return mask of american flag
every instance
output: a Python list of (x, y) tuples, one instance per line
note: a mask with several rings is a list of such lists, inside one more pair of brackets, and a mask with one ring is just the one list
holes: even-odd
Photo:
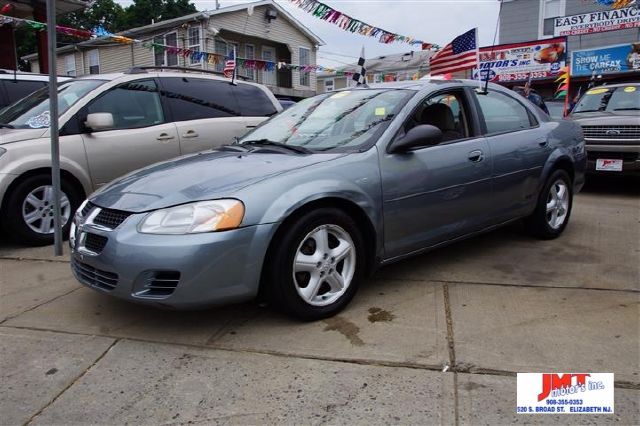
[(476, 67), (478, 62), (477, 59), (478, 50), (477, 37), (477, 30), (475, 28), (455, 38), (452, 42), (448, 44), (440, 51), (435, 54), (430, 60), (430, 71), (431, 75), (451, 73)]
[(231, 52), (230, 51), (226, 58), (225, 65), (223, 71), (224, 76), (228, 78), (233, 78), (235, 70), (236, 65), (235, 54), (235, 46)]

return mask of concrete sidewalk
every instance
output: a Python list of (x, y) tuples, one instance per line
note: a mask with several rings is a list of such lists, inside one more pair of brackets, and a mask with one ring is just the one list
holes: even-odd
[[(560, 240), (536, 242), (512, 227), (385, 268), (362, 287), (350, 306), (337, 317), (313, 323), (298, 323), (252, 303), (199, 312), (166, 312), (111, 299), (78, 285), (71, 276), (66, 258), (52, 258), (50, 248), (28, 249), (0, 246), (0, 416), (2, 424), (323, 424), (576, 424), (597, 423), (636, 424), (640, 413), (640, 199), (634, 194), (611, 195), (591, 192), (577, 196), (570, 226)], [(515, 415), (516, 372), (615, 372), (615, 415)]]

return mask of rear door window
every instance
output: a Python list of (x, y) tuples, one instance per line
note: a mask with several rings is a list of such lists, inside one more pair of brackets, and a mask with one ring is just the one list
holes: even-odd
[(240, 113), (244, 116), (270, 116), (278, 112), (277, 111), (271, 99), (258, 87), (247, 84), (240, 83), (236, 86), (231, 86), (239, 105)]
[(232, 85), (227, 82), (208, 79), (185, 77), (161, 77), (162, 94), (172, 112), (174, 121), (183, 121), (214, 118), (241, 116), (240, 109), (232, 91)]
[(532, 127), (535, 123), (531, 117), (526, 107), (516, 100), (505, 94), (494, 91), (491, 91), (485, 94), (475, 94), (481, 109), (487, 129), (487, 134), (501, 133), (522, 130)]
[(16, 101), (25, 97), (35, 91), (47, 85), (47, 83), (42, 81), (35, 81), (13, 80), (4, 80), (5, 88), (9, 103), (12, 103)]

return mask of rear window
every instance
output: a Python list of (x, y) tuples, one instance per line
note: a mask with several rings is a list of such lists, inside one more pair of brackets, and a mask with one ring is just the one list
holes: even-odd
[(241, 83), (232, 88), (239, 105), (241, 114), (244, 116), (270, 116), (278, 112), (276, 109), (270, 98), (258, 87)]
[(166, 100), (172, 112), (174, 121), (183, 121), (212, 118), (231, 117), (241, 115), (239, 106), (232, 92), (232, 85), (227, 82), (207, 79), (186, 77), (168, 77), (160, 79), (162, 88), (161, 93)]

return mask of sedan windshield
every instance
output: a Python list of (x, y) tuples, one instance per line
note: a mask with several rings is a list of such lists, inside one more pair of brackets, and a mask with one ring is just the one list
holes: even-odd
[[(24, 98), (12, 104), (0, 112), (0, 123), (8, 127), (17, 128), (45, 128), (49, 127), (50, 120), (49, 113), (49, 90), (47, 86), (36, 91)], [(89, 92), (104, 83), (104, 80), (71, 80), (58, 85), (58, 101), (59, 115), (61, 115)]]
[(595, 112), (602, 111), (612, 112), (619, 111), (625, 111), (640, 110), (640, 87), (630, 85), (619, 87), (602, 87), (594, 88), (586, 92), (575, 107), (573, 113)]
[(242, 138), (239, 143), (254, 144), (265, 143), (287, 145), (301, 147), (311, 151), (323, 151), (339, 149), (355, 150), (367, 145), (376, 133), (384, 129), (415, 92), (401, 89), (357, 89), (325, 94), (303, 100), (269, 120)]

